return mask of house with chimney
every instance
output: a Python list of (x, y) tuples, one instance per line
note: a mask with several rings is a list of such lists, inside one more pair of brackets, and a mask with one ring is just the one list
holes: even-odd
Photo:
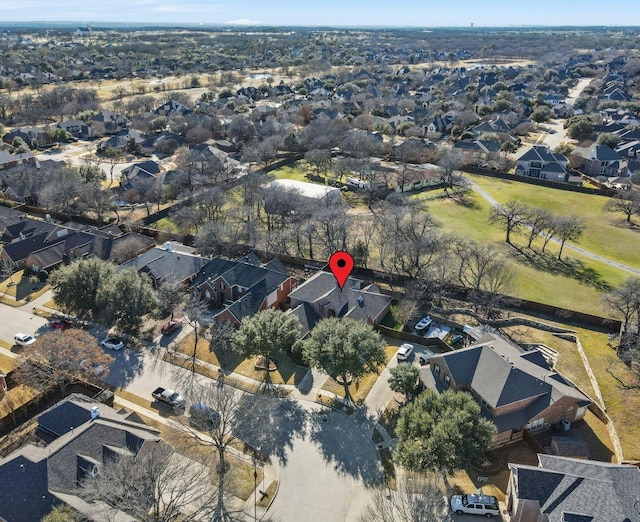
[(431, 356), (428, 369), (421, 370), (421, 378), (426, 386), (439, 392), (449, 389), (469, 392), (481, 407), (481, 415), (493, 422), (497, 428), (497, 434), (492, 442), (492, 447), (499, 447), (521, 439), (524, 431), (535, 432), (544, 430), (563, 421), (576, 422), (584, 417), (591, 400), (565, 377), (553, 369), (552, 364), (538, 348), (527, 350), (487, 328), (475, 342), (466, 348)]

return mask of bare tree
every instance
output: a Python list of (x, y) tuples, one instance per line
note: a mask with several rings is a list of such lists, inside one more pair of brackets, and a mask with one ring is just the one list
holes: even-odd
[(557, 237), (560, 242), (560, 249), (558, 255), (558, 260), (560, 260), (564, 246), (567, 241), (575, 241), (581, 236), (585, 228), (585, 219), (577, 216), (560, 216), (555, 219), (555, 224), (554, 229)]
[(212, 447), (217, 451), (218, 461), (216, 466), (217, 480), (217, 499), (214, 520), (227, 520), (224, 505), (224, 496), (225, 476), (230, 466), (226, 458), (229, 448), (239, 444), (239, 436), (245, 432), (252, 416), (252, 409), (257, 403), (251, 400), (247, 401), (241, 392), (230, 386), (226, 386), (216, 382), (211, 382), (204, 387), (196, 386), (190, 390), (190, 399), (201, 408), (197, 415), (191, 419), (189, 424), (184, 424), (184, 430), (193, 435), (197, 442), (202, 445)]
[(370, 502), (366, 507), (360, 517), (360, 522), (446, 522), (451, 519), (447, 514), (447, 504), (441, 481), (433, 476), (407, 476), (395, 492), (383, 486), (376, 489)]
[(506, 237), (505, 241), (509, 244), (511, 244), (511, 233), (514, 233), (520, 230), (524, 223), (528, 207), (523, 203), (514, 200), (510, 200), (504, 205), (497, 205), (491, 209), (489, 219), (490, 223), (499, 224), (505, 228), (506, 232)]
[(548, 228), (550, 223), (552, 220), (552, 216), (550, 212), (545, 209), (537, 208), (528, 208), (526, 212), (525, 219), (526, 226), (529, 228), (528, 246), (530, 249), (533, 242), (542, 232)]
[(210, 468), (206, 465), (192, 460), (174, 452), (169, 445), (159, 442), (154, 446), (134, 455), (124, 455), (106, 461), (95, 476), (88, 475), (82, 480), (79, 495), (86, 500), (93, 502), (101, 502), (107, 505), (107, 515), (117, 519), (117, 512), (124, 512), (143, 522), (170, 522), (177, 519), (184, 521), (211, 519), (219, 502), (218, 496), (220, 491), (212, 481)]
[(640, 214), (640, 191), (636, 190), (630, 190), (628, 191), (620, 192), (606, 203), (604, 207), (605, 211), (610, 212), (623, 213), (626, 217), (626, 221), (631, 224), (633, 215)]
[(105, 353), (98, 345), (95, 337), (85, 331), (77, 329), (71, 329), (64, 332), (58, 331), (50, 332), (42, 336), (24, 352), (20, 359), (20, 363), (13, 374), (17, 382), (39, 390), (44, 390), (57, 385), (64, 396), (68, 384), (76, 379), (90, 379), (98, 375), (102, 378), (107, 377), (109, 370), (109, 366), (113, 361), (113, 357)]
[(640, 278), (633, 277), (626, 280), (618, 287), (603, 296), (603, 302), (610, 311), (623, 316), (623, 332), (628, 332), (630, 322), (635, 314), (637, 324), (640, 325)]

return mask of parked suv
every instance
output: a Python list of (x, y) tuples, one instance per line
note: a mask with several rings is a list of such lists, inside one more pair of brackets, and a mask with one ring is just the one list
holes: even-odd
[(492, 518), (494, 516), (500, 516), (500, 512), (497, 499), (495, 496), (468, 494), (463, 495), (456, 495), (452, 496), (450, 504), (453, 511), (457, 514), (470, 514), (483, 515), (488, 518)]

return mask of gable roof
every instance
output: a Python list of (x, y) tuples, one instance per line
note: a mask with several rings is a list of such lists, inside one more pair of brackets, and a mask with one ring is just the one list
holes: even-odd
[(547, 515), (549, 522), (565, 522), (569, 520), (587, 520), (584, 518), (574, 518), (587, 516), (594, 522), (626, 521), (631, 522), (640, 522), (640, 514), (635, 507), (640, 489), (640, 471), (637, 467), (556, 456), (538, 454), (539, 467), (516, 464), (510, 464), (511, 472), (517, 484), (515, 489), (518, 498), (538, 501), (541, 511)]
[(338, 287), (335, 277), (330, 272), (319, 271), (310, 278), (291, 292), (289, 296), (293, 303), (305, 302), (323, 309), (331, 309), (337, 317), (348, 317), (355, 320), (375, 322), (384, 311), (390, 306), (391, 297), (381, 294), (374, 284), (361, 289), (362, 281), (352, 277), (348, 278), (342, 290)]
[(181, 283), (189, 279), (198, 273), (210, 260), (201, 257), (156, 247), (122, 264), (119, 269), (135, 268), (138, 272), (145, 272), (150, 274), (154, 281), (166, 281), (173, 284)]
[(519, 161), (540, 161), (544, 163), (553, 163), (553, 162), (567, 165), (568, 160), (566, 156), (562, 154), (551, 153), (548, 147), (541, 145), (534, 145), (516, 160)]
[(575, 398), (582, 405), (590, 404), (590, 400), (561, 375), (549, 368), (544, 358), (531, 354), (537, 350), (526, 351), (497, 334), (488, 332), (469, 347), (436, 356), (445, 360), (453, 381), (458, 386), (468, 386), (490, 409), (495, 409), (529, 399), (529, 405), (501, 415), (494, 416), (483, 406), (483, 413), (495, 422), (499, 432), (521, 426), (561, 398), (567, 396)]
[[(88, 466), (99, 466), (116, 453), (136, 453), (146, 444), (160, 443), (159, 430), (131, 420), (124, 414), (120, 414), (111, 408), (80, 395), (71, 395), (48, 410), (39, 417), (40, 429), (48, 427), (47, 434), (61, 434), (45, 447), (27, 444), (7, 457), (0, 459), (0, 482), (3, 486), (0, 490), (0, 518), (13, 522), (31, 522), (42, 519), (54, 506), (61, 503), (62, 493), (73, 494), (78, 481), (84, 474)], [(90, 412), (93, 407), (99, 407), (99, 417), (92, 420)]]

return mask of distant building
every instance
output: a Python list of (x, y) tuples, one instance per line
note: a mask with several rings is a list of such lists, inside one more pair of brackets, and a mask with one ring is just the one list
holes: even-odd
[(328, 205), (337, 204), (341, 203), (341, 191), (337, 188), (318, 184), (286, 179), (279, 179), (266, 184), (266, 188), (271, 188), (290, 192), (297, 197), (304, 199), (322, 202)]

